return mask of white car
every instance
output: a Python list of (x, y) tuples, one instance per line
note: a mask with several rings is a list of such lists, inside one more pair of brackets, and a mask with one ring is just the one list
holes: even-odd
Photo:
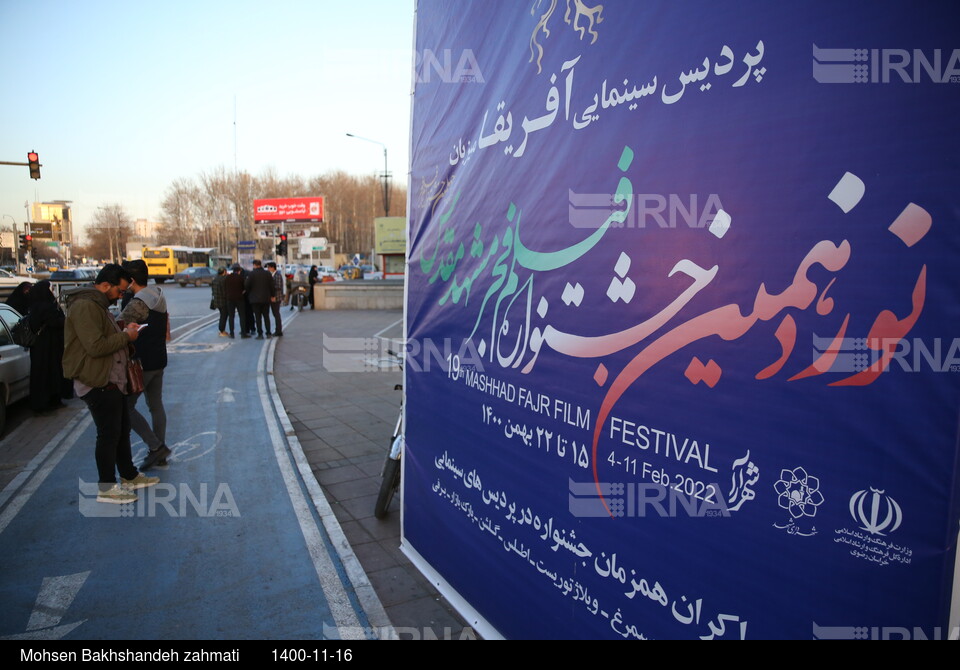
[(4, 430), (6, 417), (6, 406), (29, 395), (30, 373), (30, 351), (14, 343), (11, 333), (12, 327), (20, 320), (21, 316), (15, 309), (5, 304), (0, 304), (0, 436)]
[(335, 268), (328, 266), (318, 266), (318, 277), (322, 282), (324, 278), (328, 278), (337, 281), (341, 280), (342, 278)]

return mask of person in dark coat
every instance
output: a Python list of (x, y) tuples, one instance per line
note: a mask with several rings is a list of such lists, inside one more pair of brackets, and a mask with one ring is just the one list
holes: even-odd
[[(246, 314), (243, 331), (248, 335), (252, 335), (255, 331), (255, 323), (254, 312), (249, 297), (249, 293), (245, 291), (243, 298), (245, 306), (245, 316)], [(246, 281), (250, 273), (245, 268), (241, 268), (240, 274), (246, 286)]]
[(18, 285), (8, 297), (5, 302), (16, 310), (21, 316), (26, 315), (29, 307), (29, 292), (33, 284), (30, 282), (23, 282)]
[(212, 298), (211, 299), (211, 309), (215, 309), (219, 311), (219, 320), (218, 324), (219, 336), (223, 337), (227, 337), (226, 326), (228, 314), (228, 308), (225, 287), (225, 280), (227, 275), (226, 268), (222, 267), (217, 270), (217, 276), (212, 280), (211, 285)]
[(269, 272), (263, 268), (261, 260), (257, 259), (253, 261), (254, 268), (245, 279), (245, 288), (255, 316), (256, 329), (258, 334), (257, 339), (263, 339), (266, 331), (266, 337), (271, 337), (270, 316), (270, 304), (275, 295), (275, 288), (273, 279)]
[(308, 298), (311, 310), (315, 309), (314, 298), (314, 285), (318, 282), (319, 276), (318, 267), (314, 264), (310, 269), (308, 277), (309, 287), (309, 291)]
[(49, 281), (45, 280), (39, 282), (30, 289), (28, 314), (31, 330), (38, 334), (37, 340), (30, 350), (31, 367), (30, 376), (30, 392), (29, 396), (31, 409), (39, 413), (63, 407), (62, 398), (72, 398), (72, 382), (63, 377), (62, 360), (64, 348), (64, 317), (51, 290)]
[(247, 311), (245, 305), (245, 291), (241, 265), (233, 264), (231, 273), (226, 276), (224, 282), (224, 292), (227, 303), (229, 332), (231, 338), (235, 337), (234, 319), (238, 310), (241, 339), (250, 337), (246, 330)]

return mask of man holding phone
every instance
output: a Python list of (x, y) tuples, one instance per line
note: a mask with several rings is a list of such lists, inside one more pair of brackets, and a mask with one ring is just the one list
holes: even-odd
[[(90, 411), (97, 429), (95, 454), (99, 485), (97, 502), (118, 503), (131, 503), (138, 499), (133, 490), (157, 484), (160, 478), (144, 476), (133, 464), (130, 441), (130, 418), (125, 396), (127, 388), (128, 343), (137, 341), (140, 329), (133, 323), (122, 330), (107, 309), (117, 301), (130, 283), (131, 276), (117, 264), (108, 264), (99, 271), (92, 288), (82, 287), (65, 293), (66, 309), (63, 363), (64, 376), (74, 380), (74, 392), (84, 401)], [(115, 481), (118, 470), (121, 478), (120, 485)]]

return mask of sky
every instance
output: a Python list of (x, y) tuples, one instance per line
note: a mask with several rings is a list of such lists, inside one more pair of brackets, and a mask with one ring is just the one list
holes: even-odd
[(0, 225), (24, 224), (27, 201), (72, 200), (74, 221), (83, 227), (100, 205), (121, 204), (133, 219), (159, 220), (161, 199), (172, 182), (224, 167), (257, 175), (269, 168), (280, 176), (299, 175), (306, 178), (339, 169), (359, 176), (383, 172), (384, 146), (346, 136), (347, 132), (384, 144), (395, 185), (407, 183), (414, 0), (237, 0), (147, 1), (0, 0), (0, 81), (5, 98), (0, 108), (0, 160), (25, 162), (27, 151), (36, 150), (42, 164), (40, 181), (30, 180), (28, 167), (0, 165)]

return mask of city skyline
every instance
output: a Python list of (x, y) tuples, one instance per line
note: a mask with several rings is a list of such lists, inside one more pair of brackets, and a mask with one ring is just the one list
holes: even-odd
[(13, 102), (0, 109), (0, 161), (25, 161), (27, 151), (37, 151), (42, 164), (40, 181), (30, 180), (27, 167), (4, 166), (0, 180), (0, 213), (4, 226), (26, 221), (25, 202), (72, 200), (75, 223), (82, 232), (98, 206), (120, 204), (132, 219), (159, 220), (162, 196), (176, 179), (191, 179), (222, 168), (260, 175), (270, 170), (280, 178), (293, 175), (305, 178), (340, 170), (357, 175), (382, 174), (385, 145), (394, 184), (407, 184), (414, 2), (364, 0), (346, 5), (329, 1), (158, 3), (132, 5), (108, 1), (75, 5), (58, 0), (25, 4), (0, 1), (0, 31), (7, 51), (0, 73)]

